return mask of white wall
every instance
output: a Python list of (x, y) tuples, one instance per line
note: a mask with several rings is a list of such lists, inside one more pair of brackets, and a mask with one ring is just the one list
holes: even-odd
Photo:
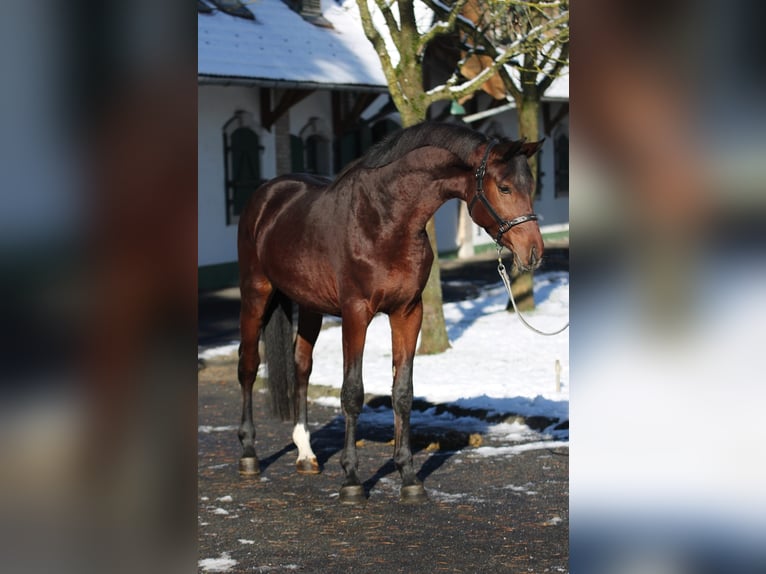
[(332, 140), (331, 91), (315, 91), (313, 94), (302, 100), (291, 108), (289, 112), (290, 116), (290, 133), (294, 135), (299, 135), (300, 130), (308, 123), (311, 118), (316, 117), (320, 118), (320, 123), (327, 137)]
[[(200, 266), (236, 261), (236, 225), (226, 225), (226, 212), (224, 178), (223, 126), (239, 109), (248, 112), (257, 123), (260, 116), (260, 103), (258, 88), (206, 86), (198, 86), (198, 262)], [(265, 149), (261, 157), (262, 177), (267, 178), (275, 177), (274, 139), (272, 134), (262, 129), (256, 129)]]
[(453, 252), (458, 249), (458, 220), (460, 200), (452, 199), (440, 207), (434, 217), (437, 240), (437, 248), (440, 253)]

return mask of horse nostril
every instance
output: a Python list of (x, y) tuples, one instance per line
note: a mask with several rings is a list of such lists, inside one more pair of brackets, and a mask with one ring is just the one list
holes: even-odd
[(536, 246), (532, 246), (529, 261), (530, 265), (534, 265), (537, 263), (538, 259), (537, 249)]

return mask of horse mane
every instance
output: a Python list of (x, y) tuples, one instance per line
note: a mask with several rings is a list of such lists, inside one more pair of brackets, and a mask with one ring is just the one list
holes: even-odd
[(467, 162), (469, 157), (478, 145), (486, 141), (487, 137), (465, 126), (433, 122), (424, 122), (403, 130), (395, 132), (373, 146), (368, 151), (362, 158), (362, 166), (369, 168), (382, 167), (401, 158), (413, 150), (421, 147), (430, 146), (438, 147), (450, 151), (462, 160)]
[(400, 159), (413, 150), (427, 146), (432, 146), (441, 148), (451, 152), (467, 164), (470, 156), (479, 144), (487, 141), (487, 137), (467, 127), (458, 125), (434, 122), (424, 122), (393, 133), (374, 145), (360, 158), (347, 165), (336, 177), (335, 183), (341, 181), (348, 172), (357, 167), (366, 168), (375, 168), (382, 167)]

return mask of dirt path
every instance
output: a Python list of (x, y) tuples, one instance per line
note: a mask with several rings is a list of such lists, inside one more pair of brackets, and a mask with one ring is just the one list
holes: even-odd
[[(413, 507), (398, 502), (399, 478), (391, 462), (393, 428), (366, 428), (364, 413), (361, 418), (360, 468), (370, 499), (361, 507), (350, 507), (339, 504), (337, 494), (343, 476), (338, 459), (343, 430), (343, 417), (336, 408), (310, 404), (311, 439), (324, 470), (319, 476), (299, 476), (293, 469), (295, 455), (290, 439), (291, 425), (267, 418), (262, 394), (255, 393), (258, 448), (263, 470), (260, 478), (242, 479), (236, 470), (239, 451), (236, 428), (239, 416), (239, 392), (234, 361), (208, 365), (200, 374), (199, 391), (199, 571), (254, 572), (361, 573), (500, 572), (568, 572), (568, 448), (540, 448), (503, 455), (470, 446), (455, 447), (449, 440), (421, 445), (414, 460), (429, 493), (430, 502)], [(482, 437), (484, 447), (499, 447), (488, 437)]]

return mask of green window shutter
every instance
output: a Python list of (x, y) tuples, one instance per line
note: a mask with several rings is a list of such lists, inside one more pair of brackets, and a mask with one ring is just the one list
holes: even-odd
[(373, 136), (372, 131), (368, 123), (364, 123), (364, 124), (360, 126), (360, 148), (359, 156), (363, 155), (373, 144)]
[(569, 190), (569, 140), (567, 134), (563, 133), (556, 138), (554, 146), (555, 182), (555, 197), (568, 196)]
[(353, 160), (359, 156), (358, 132), (355, 129), (342, 135), (340, 142), (339, 165), (337, 171), (339, 171)]
[(322, 136), (314, 134), (308, 137), (306, 141), (306, 172), (321, 175), (330, 175), (330, 146), (328, 140)]
[(232, 209), (232, 215), (237, 216), (241, 213), (249, 197), (259, 186), (261, 182), (260, 167), (260, 148), (259, 139), (256, 133), (247, 127), (240, 127), (231, 134), (230, 144), (231, 164), (231, 178), (229, 182), (229, 198)]
[(305, 172), (304, 153), (304, 148), (302, 139), (298, 136), (294, 135), (290, 135), (291, 163), (291, 169), (293, 173), (301, 173)]

